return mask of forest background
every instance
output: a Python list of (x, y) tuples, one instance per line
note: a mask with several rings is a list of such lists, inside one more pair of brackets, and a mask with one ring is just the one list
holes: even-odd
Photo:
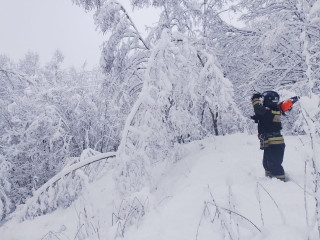
[[(89, 70), (62, 67), (64, 57), (62, 51), (56, 51), (50, 61), (43, 66), (39, 63), (39, 54), (30, 52), (17, 63), (5, 55), (0, 55), (0, 194), (1, 202), (0, 219), (4, 220), (18, 205), (26, 203), (33, 193), (63, 169), (80, 161), (79, 157), (85, 151), (105, 153), (113, 152), (119, 163), (117, 167), (122, 184), (119, 191), (128, 194), (143, 188), (150, 181), (152, 169), (156, 166), (165, 169), (164, 162), (177, 162), (181, 157), (178, 146), (188, 142), (202, 139), (210, 135), (224, 135), (240, 132), (256, 133), (254, 123), (249, 117), (252, 113), (250, 98), (253, 93), (272, 89), (279, 92), (284, 99), (296, 95), (304, 97), (304, 104), (293, 112), (294, 118), (286, 118), (285, 134), (304, 134), (309, 136), (314, 153), (310, 161), (314, 169), (315, 187), (319, 179), (320, 155), (318, 150), (320, 135), (320, 110), (319, 106), (320, 78), (320, 0), (271, 1), (257, 0), (224, 1), (196, 0), (180, 0), (166, 1), (130, 0), (133, 9), (152, 7), (159, 11), (159, 21), (148, 29), (145, 37), (141, 35), (125, 7), (119, 1), (83, 0), (73, 0), (73, 3), (93, 12), (96, 26), (108, 38), (102, 44), (100, 66)], [(227, 10), (241, 12), (241, 21), (245, 22), (246, 27), (238, 28), (225, 22), (220, 15)], [(52, 211), (59, 205), (68, 206), (77, 196), (78, 188), (74, 193), (62, 198), (59, 203), (28, 214), (38, 215)], [(316, 200), (319, 194), (316, 187)]]

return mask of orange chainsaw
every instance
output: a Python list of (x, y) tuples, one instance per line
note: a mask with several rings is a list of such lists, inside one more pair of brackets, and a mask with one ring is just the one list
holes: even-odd
[(291, 110), (294, 103), (298, 101), (300, 97), (298, 96), (294, 96), (296, 97), (293, 97), (287, 100), (285, 100), (279, 103), (278, 105), (282, 112), (283, 113), (287, 112)]

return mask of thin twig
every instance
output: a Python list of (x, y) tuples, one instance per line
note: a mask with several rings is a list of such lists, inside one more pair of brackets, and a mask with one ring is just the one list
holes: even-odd
[[(231, 185), (229, 185), (229, 208), (233, 210), (233, 211), (237, 210), (235, 208), (235, 204), (233, 202), (233, 197)], [(236, 222), (237, 233), (238, 239), (239, 240), (240, 236), (239, 228), (239, 224), (240, 223)], [(230, 224), (232, 224), (232, 215), (230, 212)]]
[(207, 203), (210, 204), (211, 204), (216, 207), (223, 210), (229, 212), (227, 213), (232, 213), (238, 216), (252, 224), (259, 232), (261, 232), (260, 228), (254, 224), (251, 220), (240, 214), (229, 209), (219, 206), (216, 205), (210, 202)]
[(304, 204), (306, 215), (306, 222), (308, 227), (309, 225), (308, 214), (309, 216), (308, 211), (307, 204), (306, 193), (305, 188), (306, 190), (306, 177), (307, 161), (305, 160), (304, 176)]
[(260, 187), (261, 185), (261, 187), (268, 195), (274, 203), (278, 210), (282, 219), (282, 220), (285, 225), (286, 221), (285, 218), (280, 208), (274, 199), (271, 195), (265, 188), (261, 183), (257, 182)]
[(74, 240), (75, 240), (81, 229), (84, 225), (83, 223), (78, 230), (74, 238)]
[(209, 187), (211, 197), (213, 202), (212, 203), (207, 202), (206, 204), (211, 204), (216, 207), (216, 212), (215, 217), (216, 215), (217, 214), (221, 216), (220, 221), (222, 226), (227, 232), (231, 240), (232, 238), (233, 240), (233, 234), (229, 231), (231, 230), (227, 227), (227, 223), (222, 219), (222, 215), (220, 211), (220, 208), (218, 207), (214, 198), (211, 190), (210, 190), (210, 186), (208, 184), (208, 189)]
[[(250, 220), (244, 216), (236, 212), (231, 210), (217, 205), (213, 196), (212, 192), (210, 190), (210, 194), (212, 198), (212, 201), (214, 202), (209, 202), (206, 204), (210, 204), (214, 206), (215, 206), (218, 212), (218, 214), (222, 214), (221, 213), (219, 209), (221, 209), (228, 212), (230, 214), (234, 214), (240, 217), (250, 223), (260, 232), (262, 231)], [(227, 227), (225, 222), (221, 219), (221, 222), (223, 226), (224, 226), (228, 233), (231, 239), (233, 239), (232, 235), (230, 231)], [(207, 187), (210, 189), (210, 186)]]
[(200, 219), (197, 229), (196, 236), (196, 240), (198, 240), (199, 231), (203, 218), (204, 218), (206, 209), (207, 209), (208, 209), (208, 211), (210, 210), (207, 208), (207, 205), (205, 205), (205, 209), (204, 207), (203, 212)]
[(264, 222), (262, 210), (261, 199), (260, 195), (259, 186), (257, 182), (257, 195), (259, 204), (260, 214), (261, 219), (262, 223), (262, 226), (264, 226)]

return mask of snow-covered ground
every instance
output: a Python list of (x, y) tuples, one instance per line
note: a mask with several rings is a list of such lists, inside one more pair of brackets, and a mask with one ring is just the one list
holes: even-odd
[[(218, 240), (222, 239), (285, 240), (320, 239), (314, 223), (315, 202), (312, 195), (313, 187), (311, 171), (309, 166), (305, 169), (305, 161), (308, 157), (307, 140), (306, 136), (285, 136), (286, 146), (285, 156), (283, 165), (291, 181), (285, 182), (264, 177), (264, 171), (261, 163), (263, 151), (259, 150), (259, 144), (256, 136), (243, 134), (234, 135), (208, 138), (202, 141), (190, 143), (185, 146), (186, 151), (185, 156), (182, 160), (174, 164), (160, 179), (156, 185), (156, 189), (144, 189), (136, 195), (136, 201), (140, 203), (144, 211), (141, 218), (131, 218), (127, 216), (128, 222), (124, 221), (116, 223), (116, 218), (121, 215), (123, 203), (117, 200), (117, 192), (113, 178), (114, 173), (111, 169), (102, 177), (88, 186), (80, 197), (68, 209), (60, 209), (50, 214), (19, 223), (15, 217), (0, 227), (0, 240), (15, 240), (58, 239), (62, 240), (75, 239), (105, 240), (116, 238), (130, 240)], [(120, 236), (124, 225), (124, 236)]]

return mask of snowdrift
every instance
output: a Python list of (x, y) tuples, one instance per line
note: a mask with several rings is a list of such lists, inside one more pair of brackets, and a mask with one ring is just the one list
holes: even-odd
[(213, 240), (227, 239), (284, 240), (319, 239), (318, 233), (315, 222), (315, 202), (313, 194), (313, 178), (308, 163), (309, 153), (306, 145), (307, 141), (306, 136), (285, 136), (286, 148), (283, 166), (290, 180), (286, 182), (264, 177), (264, 171), (262, 165), (262, 152), (259, 148), (259, 143), (255, 136), (243, 134), (225, 136), (208, 138), (204, 140), (184, 145), (184, 157), (181, 161), (174, 163), (167, 167), (168, 171), (154, 179), (154, 184), (141, 190), (128, 198), (123, 198), (116, 187), (113, 161), (99, 179), (86, 185), (81, 194), (68, 208), (56, 210), (52, 213), (21, 222), (19, 220), (19, 213), (15, 213), (10, 220), (0, 227), (0, 240), (11, 240), (58, 239), (62, 240), (73, 239), (94, 239), (159, 240)]

